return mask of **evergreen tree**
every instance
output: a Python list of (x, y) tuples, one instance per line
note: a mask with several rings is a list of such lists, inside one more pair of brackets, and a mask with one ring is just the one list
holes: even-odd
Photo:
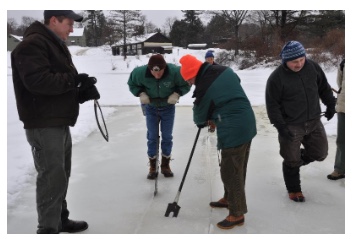
[(103, 37), (104, 28), (106, 25), (106, 20), (102, 10), (86, 10), (87, 16), (84, 21), (87, 22), (86, 32), (85, 34), (88, 46), (99, 46), (105, 43), (104, 37), (105, 39), (104, 35)]

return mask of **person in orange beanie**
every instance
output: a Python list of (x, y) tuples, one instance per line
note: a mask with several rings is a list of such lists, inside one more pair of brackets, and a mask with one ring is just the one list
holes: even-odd
[(224, 207), (229, 209), (229, 215), (222, 221), (216, 224), (218, 227), (224, 229), (230, 229), (236, 226), (240, 226), (244, 224), (244, 214), (247, 213), (247, 207), (245, 193), (245, 183), (248, 159), (249, 158), (251, 142), (257, 133), (256, 126), (255, 116), (249, 100), (240, 84), (240, 80), (236, 73), (230, 68), (222, 65), (212, 65), (206, 62), (203, 63), (195, 57), (188, 54), (180, 58), (181, 67), (180, 71), (182, 76), (190, 85), (195, 84), (195, 89), (192, 96), (195, 99), (193, 109), (193, 115), (194, 123), (200, 128), (207, 126), (207, 121), (212, 120), (217, 125), (217, 147), (221, 152), (222, 161), (220, 171), (225, 190), (224, 197), (217, 202), (210, 202), (210, 207)]

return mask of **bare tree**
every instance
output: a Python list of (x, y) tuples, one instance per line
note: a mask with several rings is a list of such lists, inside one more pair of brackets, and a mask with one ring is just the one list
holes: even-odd
[(229, 25), (232, 26), (234, 42), (233, 46), (235, 51), (234, 55), (237, 55), (238, 53), (240, 43), (239, 34), (239, 28), (247, 16), (248, 12), (248, 10), (221, 10), (219, 11), (209, 11), (208, 14), (218, 15), (224, 18)]
[(16, 28), (17, 30), (18, 25), (15, 19), (13, 18), (8, 18), (7, 23), (7, 34), (15, 34)]
[(178, 20), (176, 17), (170, 17), (166, 18), (165, 22), (162, 27), (162, 31), (164, 35), (169, 36), (170, 31), (172, 30), (172, 25), (173, 27), (174, 22)]
[[(111, 19), (116, 23), (118, 27), (117, 26), (116, 30), (119, 30), (123, 37), (123, 43), (125, 47), (126, 45), (126, 41), (127, 37), (131, 37), (132, 35), (135, 31), (135, 26), (140, 25), (141, 19), (141, 11), (139, 10), (112, 10), (110, 11), (111, 15)], [(124, 46), (124, 50), (123, 52), (124, 56), (124, 60), (126, 60), (126, 55), (127, 51)]]
[(303, 23), (304, 22), (307, 15), (310, 11), (302, 10), (299, 11), (295, 10), (272, 10), (270, 11), (263, 11), (263, 15), (264, 19), (269, 26), (275, 30), (278, 36), (282, 42), (283, 44), (287, 39), (288, 37), (298, 25)]

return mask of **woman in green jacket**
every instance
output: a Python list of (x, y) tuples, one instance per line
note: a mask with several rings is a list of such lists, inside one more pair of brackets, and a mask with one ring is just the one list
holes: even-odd
[(195, 84), (195, 90), (192, 97), (195, 98), (193, 110), (194, 123), (201, 128), (207, 126), (208, 119), (216, 123), (217, 129), (218, 149), (222, 150), (221, 175), (225, 190), (225, 196), (218, 202), (222, 202), (229, 208), (229, 215), (222, 221), (216, 225), (223, 229), (229, 229), (244, 224), (244, 214), (247, 213), (247, 207), (245, 195), (245, 182), (247, 166), (251, 142), (257, 133), (256, 126), (255, 116), (249, 101), (245, 93), (240, 84), (240, 80), (233, 70), (228, 67), (203, 63), (191, 55), (185, 55), (180, 59), (181, 67), (181, 75), (190, 85)]

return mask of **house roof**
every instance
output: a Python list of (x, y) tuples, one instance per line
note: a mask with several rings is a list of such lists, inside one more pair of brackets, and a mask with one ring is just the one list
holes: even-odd
[[(152, 33), (139, 36), (134, 36), (130, 38), (126, 39), (126, 44), (133, 44), (140, 43), (144, 42), (156, 34), (158, 33), (156, 32), (154, 33)], [(122, 38), (121, 40), (120, 40), (114, 44), (113, 45), (113, 46), (117, 46), (125, 44), (124, 43)]]
[[(79, 36), (83, 36), (84, 30), (84, 28), (75, 28), (74, 27), (73, 32), (72, 34), (71, 32), (69, 36), (77, 37)], [(19, 36), (11, 34), (9, 35), (16, 39), (20, 41), (24, 40), (23, 39), (23, 36)]]
[(68, 36), (74, 37), (78, 37), (83, 36), (84, 30), (84, 28), (73, 28), (73, 32), (69, 34), (71, 35)]
[(23, 40), (23, 36), (19, 36), (11, 34), (9, 35), (11, 36), (19, 41), (22, 41)]

